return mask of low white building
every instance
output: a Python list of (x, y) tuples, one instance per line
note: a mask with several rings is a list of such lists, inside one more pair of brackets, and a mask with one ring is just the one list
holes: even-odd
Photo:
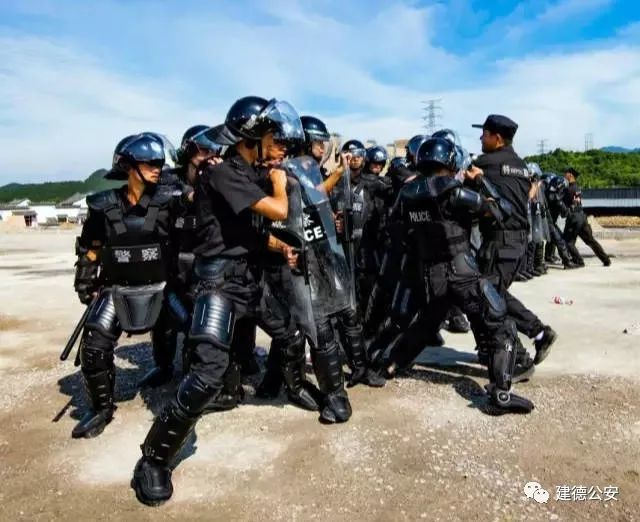
[(42, 226), (53, 226), (63, 223), (82, 223), (86, 217), (87, 213), (86, 195), (77, 193), (58, 204), (48, 203), (33, 203), (29, 199), (19, 200), (14, 200), (4, 205), (0, 204), (0, 221), (6, 222), (10, 220), (15, 221), (23, 217), (25, 226), (29, 227)]

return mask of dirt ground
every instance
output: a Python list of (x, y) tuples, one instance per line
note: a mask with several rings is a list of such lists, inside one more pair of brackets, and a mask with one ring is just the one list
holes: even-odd
[[(147, 336), (124, 338), (117, 352), (116, 417), (97, 439), (77, 441), (70, 438), (71, 429), (85, 406), (78, 372), (71, 360), (61, 364), (57, 357), (82, 309), (72, 290), (74, 231), (53, 230), (0, 233), (0, 494), (1, 520), (108, 519), (131, 520), (171, 519), (192, 520), (626, 520), (640, 519), (640, 300), (640, 240), (603, 241), (605, 248), (616, 255), (612, 266), (605, 269), (591, 256), (585, 269), (567, 272), (551, 268), (547, 276), (514, 286), (514, 293), (558, 331), (559, 341), (531, 381), (517, 387), (537, 405), (531, 416), (492, 416), (485, 410), (483, 392), (487, 374), (476, 362), (471, 335), (445, 334), (446, 348), (426, 348), (409, 377), (390, 381), (382, 391), (359, 386), (349, 391), (355, 413), (349, 423), (337, 426), (320, 425), (316, 415), (294, 408), (281, 399), (273, 403), (256, 399), (248, 382), (246, 403), (234, 411), (203, 417), (174, 474), (175, 498), (158, 509), (139, 505), (129, 484), (142, 440), (164, 401), (171, 396), (175, 383), (159, 390), (140, 392), (135, 385), (152, 364)], [(617, 494), (614, 500), (556, 500), (558, 486), (595, 488)], [(523, 488), (528, 481), (538, 481), (551, 495), (546, 505), (525, 497)], [(554, 294), (574, 299), (573, 306), (552, 304)], [(57, 422), (51, 421), (71, 398), (73, 403)], [(258, 343), (268, 347), (268, 339), (262, 334)]]

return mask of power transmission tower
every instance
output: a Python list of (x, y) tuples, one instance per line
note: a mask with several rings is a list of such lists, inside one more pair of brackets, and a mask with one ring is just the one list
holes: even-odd
[(548, 141), (549, 140), (543, 139), (541, 139), (537, 141), (538, 153), (540, 155), (544, 155), (546, 152), (546, 145)]
[(423, 109), (424, 114), (422, 118), (425, 121), (424, 126), (430, 134), (434, 133), (438, 127), (438, 123), (442, 118), (442, 114), (441, 99), (431, 99), (429, 100), (423, 101), (424, 106)]
[(584, 148), (585, 152), (594, 149), (594, 138), (593, 133), (586, 133), (584, 139)]

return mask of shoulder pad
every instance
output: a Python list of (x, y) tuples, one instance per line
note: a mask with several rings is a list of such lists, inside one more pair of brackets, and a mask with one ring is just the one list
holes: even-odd
[(118, 202), (118, 198), (117, 189), (109, 189), (91, 195), (86, 198), (87, 205), (91, 210), (98, 211), (103, 211), (111, 207), (115, 206)]
[(164, 205), (168, 203), (173, 197), (180, 197), (182, 193), (180, 191), (178, 186), (162, 185), (158, 185), (151, 199), (152, 204), (160, 205)]
[(438, 197), (458, 187), (462, 187), (462, 183), (456, 179), (452, 177), (446, 176), (434, 176), (427, 179), (432, 188), (432, 191), (435, 197)]

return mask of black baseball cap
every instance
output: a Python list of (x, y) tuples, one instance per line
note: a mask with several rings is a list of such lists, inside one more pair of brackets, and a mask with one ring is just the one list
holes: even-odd
[(490, 114), (483, 124), (473, 124), (472, 127), (485, 129), (492, 133), (501, 135), (505, 139), (512, 140), (519, 126), (514, 121), (507, 117), (502, 115)]

